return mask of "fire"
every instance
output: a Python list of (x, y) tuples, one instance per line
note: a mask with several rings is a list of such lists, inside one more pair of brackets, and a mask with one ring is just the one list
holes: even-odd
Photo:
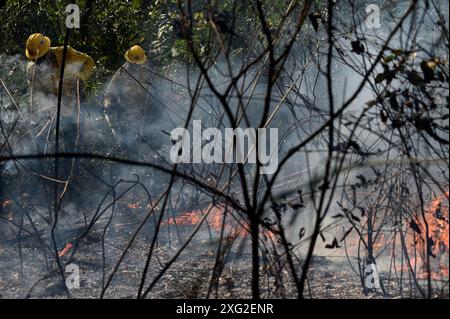
[[(200, 209), (200, 211), (195, 210), (193, 211), (187, 212), (177, 217), (171, 218), (168, 220), (167, 224), (170, 225), (194, 225), (199, 224), (203, 217), (203, 213)], [(213, 214), (213, 212), (212, 211), (210, 216)], [(208, 220), (209, 219), (211, 219), (209, 216)]]
[[(179, 216), (173, 218), (169, 218), (167, 225), (196, 225), (200, 223), (206, 213), (206, 210), (194, 210), (182, 214)], [(221, 208), (217, 207), (213, 207), (210, 212), (206, 220), (209, 226), (216, 232), (220, 232), (222, 228), (222, 223), (224, 212)], [(229, 228), (232, 225), (228, 225), (225, 226)]]
[(73, 247), (73, 244), (71, 243), (67, 243), (67, 244), (63, 250), (58, 253), (58, 257), (62, 257), (66, 255)]
[(2, 204), (4, 208), (12, 205), (12, 201), (11, 199), (7, 199), (5, 200), (4, 200)]
[(129, 209), (145, 209), (143, 208), (149, 209), (151, 208), (151, 204), (149, 204), (145, 205), (138, 202), (134, 203), (128, 203), (127, 206)]
[[(208, 210), (194, 210), (182, 214), (179, 216), (170, 218), (166, 224), (167, 225), (198, 225), (204, 217)], [(250, 234), (249, 230), (243, 225), (240, 224), (236, 221), (228, 214), (227, 219), (224, 228), (224, 232), (233, 238), (238, 237), (248, 237)], [(224, 209), (220, 207), (214, 206), (209, 213), (206, 221), (210, 228), (219, 234), (222, 230), (223, 224), (223, 219), (225, 215)], [(274, 238), (274, 233), (270, 231), (265, 230), (263, 234), (269, 238)]]
[[(425, 219), (428, 225), (429, 243), (431, 247), (430, 262), (431, 277), (434, 279), (448, 279), (449, 273), (449, 218), (448, 193), (444, 196), (440, 196), (433, 199), (425, 208)], [(413, 227), (413, 231), (409, 232), (406, 238), (407, 244), (410, 249), (411, 262), (413, 266), (416, 265), (421, 268), (418, 274), (418, 278), (427, 278), (427, 256), (426, 227), (422, 216), (414, 219)], [(414, 252), (417, 251), (416, 259)]]
[[(13, 202), (11, 199), (7, 199), (0, 203), (1, 206), (2, 204), (3, 208), (7, 208), (12, 206)], [(11, 221), (14, 219), (14, 215), (12, 210), (9, 210), (7, 214), (7, 218), (10, 222)]]
[(128, 208), (133, 209), (137, 209), (141, 208), (139, 204), (140, 203), (130, 203), (126, 206), (128, 206)]
[(373, 249), (376, 250), (381, 250), (386, 244), (387, 239), (386, 238), (385, 233), (383, 233), (381, 232), (378, 237), (373, 244)]

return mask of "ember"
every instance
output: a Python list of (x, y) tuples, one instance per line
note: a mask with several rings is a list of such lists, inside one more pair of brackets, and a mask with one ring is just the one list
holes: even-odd
[[(180, 216), (169, 218), (168, 222), (164, 225), (198, 225), (202, 220), (207, 212), (207, 210), (194, 210), (181, 214)], [(232, 218), (230, 214), (227, 216), (227, 220), (224, 227), (225, 234), (230, 236), (234, 238), (237, 237), (242, 237), (240, 238), (248, 237), (250, 234), (249, 230), (244, 225), (239, 223)], [(214, 206), (211, 210), (206, 219), (207, 223), (211, 229), (220, 234), (223, 226), (223, 219), (225, 215), (225, 210), (220, 207)], [(272, 231), (264, 230), (262, 234), (268, 238), (274, 238), (275, 235)]]
[(72, 249), (73, 245), (72, 243), (67, 243), (67, 244), (63, 250), (58, 253), (58, 257), (62, 257), (64, 256)]
[(128, 208), (133, 209), (137, 209), (141, 208), (140, 204), (138, 203), (130, 203), (126, 206), (128, 206)]
[(4, 208), (12, 205), (12, 200), (10, 199), (6, 199), (2, 204)]

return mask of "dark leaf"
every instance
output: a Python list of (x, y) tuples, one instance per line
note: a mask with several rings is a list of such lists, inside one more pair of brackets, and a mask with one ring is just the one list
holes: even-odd
[(422, 61), (420, 65), (422, 72), (423, 73), (425, 82), (429, 82), (435, 79), (434, 71), (436, 67), (436, 62), (432, 60), (428, 61)]
[(418, 224), (413, 220), (411, 220), (410, 225), (410, 226), (414, 231), (420, 235), (422, 232)]
[(396, 55), (392, 54), (390, 54), (390, 55), (384, 58), (384, 62), (387, 63), (391, 62), (392, 61), (396, 58)]
[(367, 181), (367, 180), (363, 175), (359, 175), (355, 177), (360, 180), (361, 184), (362, 187), (366, 188), (368, 184)]
[(386, 114), (382, 109), (380, 113), (381, 121), (384, 123), (386, 123), (388, 119), (388, 118)]
[(301, 240), (304, 236), (306, 232), (306, 231), (304, 227), (302, 227), (299, 232), (299, 239)]
[(354, 149), (355, 151), (359, 153), (361, 152), (361, 148), (358, 143), (352, 140), (349, 140), (348, 145), (349, 147)]
[(408, 79), (410, 83), (416, 86), (419, 86), (423, 84), (424, 82), (423, 78), (420, 75), (417, 71), (410, 71), (412, 72), (408, 72)]
[(406, 124), (405, 121), (402, 120), (398, 118), (396, 118), (392, 120), (392, 125), (391, 123), (392, 128), (400, 128), (404, 126)]
[(355, 221), (359, 223), (360, 221), (361, 223), (361, 219), (353, 214), (350, 214), (351, 218)]
[(366, 105), (368, 105), (370, 107), (374, 106), (378, 103), (377, 100), (371, 100), (367, 102)]
[[(434, 247), (436, 243), (431, 237), (428, 237), (428, 244), (430, 248)], [(431, 257), (432, 256), (434, 258), (436, 258), (436, 256), (432, 251), (432, 249), (429, 249), (429, 253)]]
[(386, 79), (386, 73), (379, 73), (375, 78), (375, 83), (378, 84), (382, 82)]
[(319, 186), (318, 189), (321, 191), (325, 191), (325, 190), (329, 189), (329, 184), (330, 183), (326, 182), (325, 183)]
[(365, 52), (365, 48), (361, 43), (359, 40), (355, 40), (357, 41), (352, 41), (351, 44), (352, 48), (352, 52), (356, 53), (357, 54), (363, 54)]
[(301, 208), (305, 207), (302, 203), (288, 202), (288, 204), (287, 205), (292, 208), (292, 209), (297, 210)]
[(270, 218), (265, 218), (264, 220), (264, 224), (267, 228), (268, 227), (276, 225), (276, 221), (275, 221)]
[(393, 110), (398, 111), (399, 111), (400, 107), (400, 106), (397, 100), (395, 95), (392, 95), (389, 100), (390, 104), (393, 109)]
[(340, 247), (336, 238), (335, 236), (331, 244), (326, 244), (325, 248), (327, 249), (331, 249), (340, 248)]
[(365, 209), (362, 207), (356, 207), (361, 211), (361, 215), (363, 218), (366, 214)]
[(450, 142), (441, 137), (434, 131), (433, 126), (433, 120), (428, 118), (417, 117), (414, 123), (416, 128), (420, 131), (424, 131), (434, 139), (439, 142), (443, 144), (448, 145), (449, 143)]

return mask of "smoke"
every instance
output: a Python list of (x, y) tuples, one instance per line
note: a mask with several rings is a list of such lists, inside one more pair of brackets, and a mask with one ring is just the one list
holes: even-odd
[[(198, 70), (189, 65), (175, 63), (163, 70), (150, 65), (143, 67), (144, 77), (131, 78), (119, 85), (116, 100), (125, 101), (118, 108), (105, 113), (103, 105), (112, 77), (104, 79), (104, 84), (91, 96), (82, 95), (75, 99), (76, 110), (81, 112), (61, 121), (61, 151), (75, 149), (73, 141), (76, 136), (76, 151), (157, 164), (171, 170), (170, 150), (173, 145), (169, 135), (173, 128), (184, 127), (191, 131), (194, 120), (200, 120), (204, 128), (215, 127), (221, 130), (234, 126), (219, 99)], [(138, 237), (139, 244), (148, 244), (153, 238), (158, 213), (145, 220), (152, 206), (169, 185), (170, 175), (155, 169), (94, 159), (64, 159), (59, 160), (59, 189), (64, 191), (56, 233), (57, 249), (62, 250), (69, 243), (76, 244), (85, 233), (79, 248), (93, 247), (97, 258), (105, 253), (105, 265), (98, 261), (95, 267), (111, 268), (133, 233), (142, 225), (142, 231)], [(273, 89), (268, 106), (270, 121), (261, 125), (279, 129), (279, 159), (283, 158), (290, 149), (306, 139), (327, 121), (329, 104), (323, 56), (298, 42)], [(28, 239), (27, 248), (43, 250), (43, 255), (51, 259), (50, 235), (53, 219), (54, 159), (7, 161), (0, 164), (0, 223), (11, 226), (9, 231), (0, 233), (0, 237), (11, 239), (15, 236)], [(48, 154), (55, 152), (56, 97), (27, 89), (25, 72), (27, 62), (19, 56), (10, 57), (0, 56), (0, 77), (6, 85), (0, 88), (1, 156), (28, 154)], [(280, 173), (273, 188), (274, 199), (284, 210), (282, 224), (287, 227), (288, 241), (303, 251), (314, 228), (315, 207), (311, 202), (325, 186), (323, 178), (327, 158), (328, 137), (325, 131), (289, 160)], [(392, 157), (402, 155), (401, 151), (373, 132), (382, 132), (387, 126), (376, 121), (376, 111), (368, 111), (374, 122), (354, 129), (352, 124), (368, 107), (367, 102), (377, 98), (377, 92), (367, 83), (336, 124), (335, 156), (342, 156), (342, 149), (348, 148), (352, 154), (345, 164), (346, 169), (336, 184), (359, 185), (378, 177), (368, 161), (385, 158), (381, 150), (388, 149)], [(267, 65), (260, 63), (251, 68), (234, 86), (225, 100), (230, 113), (237, 116), (239, 128), (259, 127), (264, 109), (268, 81)], [(235, 165), (199, 164), (177, 166), (179, 171), (218, 189), (229, 187), (229, 195), (240, 204), (244, 203), (242, 185)], [(188, 210), (204, 208), (211, 203), (213, 196), (203, 189), (178, 177), (172, 184), (171, 195), (166, 204), (166, 219)], [(334, 61), (332, 79), (335, 106), (339, 107), (357, 90), (364, 76), (341, 61)], [(334, 237), (341, 238), (348, 229), (346, 222), (337, 223), (332, 216), (343, 211), (336, 201), (342, 202), (343, 193), (339, 191), (330, 199), (329, 216), (323, 222), (325, 242), (319, 241), (315, 254), (329, 254), (331, 250), (324, 248)], [(213, 87), (221, 94), (230, 83), (229, 68), (234, 75), (243, 69), (242, 61), (237, 59), (229, 61), (219, 60), (208, 71)], [(383, 16), (381, 30), (364, 30), (368, 40), (362, 43), (373, 58), (392, 28), (388, 16)], [(45, 258), (40, 258), (38, 271), (24, 276), (30, 285), (45, 274)], [(362, 68), (374, 62), (354, 52), (344, 58)], [(391, 48), (403, 47), (402, 32), (391, 41)], [(170, 239), (180, 235), (167, 226), (161, 236)], [(342, 51), (352, 52), (351, 42), (355, 39), (342, 39)], [(255, 165), (245, 164), (244, 171), (247, 176), (254, 177)], [(427, 39), (428, 26), (426, 22), (422, 31), (418, 31), (418, 37)], [(34, 254), (28, 252), (22, 263), (33, 264)], [(125, 88), (130, 85), (144, 94), (128, 94)], [(7, 198), (15, 203), (7, 211), (1, 207)], [(142, 265), (146, 258), (142, 254), (136, 258), (134, 265)], [(275, 217), (268, 207), (265, 217), (271, 223)], [(424, 51), (439, 49), (428, 41)], [(106, 250), (102, 251), (95, 244), (108, 242)], [(350, 135), (355, 144), (349, 148)], [(320, 43), (320, 49), (326, 49), (326, 43)], [(377, 68), (373, 75), (380, 73), (383, 68)], [(69, 184), (65, 179), (73, 172)], [(339, 162), (332, 160), (332, 168)], [(245, 227), (246, 216), (241, 216)], [(198, 238), (207, 238), (204, 232)]]

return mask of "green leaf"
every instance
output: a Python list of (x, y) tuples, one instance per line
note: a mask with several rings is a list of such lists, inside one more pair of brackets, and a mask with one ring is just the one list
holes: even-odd
[(375, 83), (378, 84), (382, 82), (386, 79), (386, 75), (385, 73), (382, 73), (378, 74), (375, 78)]

